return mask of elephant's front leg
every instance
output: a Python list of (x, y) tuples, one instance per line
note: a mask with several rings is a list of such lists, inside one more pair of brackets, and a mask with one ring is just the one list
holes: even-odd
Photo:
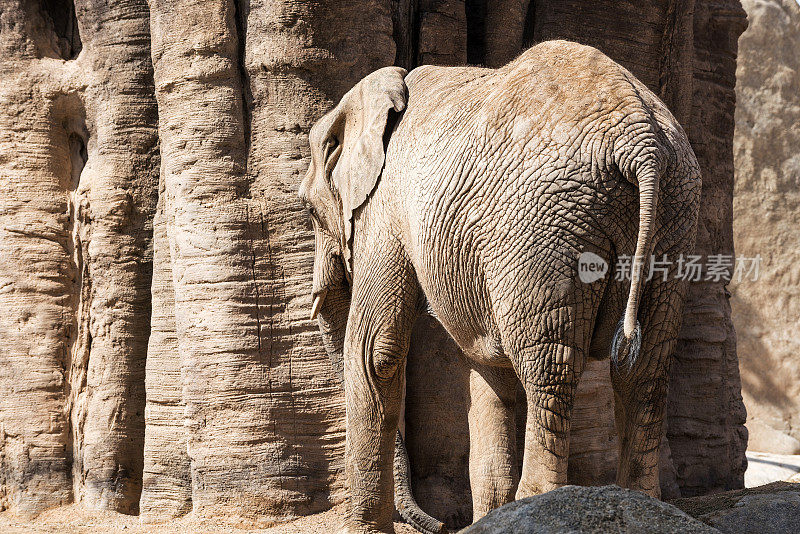
[(470, 373), (470, 406), (468, 415), (470, 436), (469, 469), (473, 506), (473, 523), (492, 510), (513, 501), (518, 479), (516, 464), (515, 408), (518, 379), (512, 368), (485, 366), (474, 363)]
[(417, 285), (409, 264), (400, 260), (383, 264), (379, 272), (371, 271), (360, 279), (355, 271), (352, 302), (345, 343), (345, 365), (344, 374), (346, 405), (346, 472), (350, 496), (350, 510), (346, 532), (393, 532), (392, 514), (394, 510), (393, 487), (393, 463), (395, 440), (402, 397), (404, 361), (408, 351), (412, 326), (416, 315)]
[(362, 356), (346, 357), (345, 369), (346, 411), (346, 470), (350, 496), (351, 513), (347, 532), (392, 532), (393, 494), (393, 458), (400, 400), (400, 377), (393, 377), (387, 380), (375, 373), (374, 355), (367, 353)]

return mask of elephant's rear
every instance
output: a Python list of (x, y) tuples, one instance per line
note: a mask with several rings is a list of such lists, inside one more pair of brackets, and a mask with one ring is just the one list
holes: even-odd
[[(442, 293), (431, 300), (452, 301), (447, 308), (458, 308), (453, 292), (477, 300), (488, 300), (487, 309), (474, 311), (475, 317), (452, 317), (452, 324), (521, 313), (516, 308), (536, 314), (539, 285), (553, 283), (553, 262), (561, 262), (556, 276), (571, 276), (578, 267), (565, 259), (584, 250), (614, 250), (619, 254), (647, 256), (660, 250), (689, 255), (694, 240), (700, 187), (699, 167), (683, 130), (660, 100), (629, 72), (594, 48), (565, 41), (550, 41), (533, 47), (501, 69), (423, 67), (406, 77), (410, 96), (407, 114), (397, 131), (399, 144), (407, 146), (401, 163), (415, 178), (406, 185), (421, 215), (411, 233), (421, 262), (428, 262), (421, 276), (452, 280), (447, 288), (433, 280), (426, 289)], [(649, 298), (640, 273), (638, 284), (633, 284), (627, 298), (625, 339), (632, 342), (640, 300)], [(460, 228), (446, 244), (456, 250), (451, 257), (443, 247), (440, 225), (445, 218), (449, 229)], [(629, 202), (621, 204), (609, 191), (634, 193)], [(615, 217), (600, 216), (604, 209), (622, 211), (613, 225), (602, 226)], [(490, 333), (495, 324), (480, 324), (475, 329)], [(614, 227), (627, 229), (628, 235), (613, 235)], [(639, 220), (627, 222), (639, 209)], [(623, 311), (614, 309), (616, 323)], [(627, 188), (618, 185), (619, 179), (630, 184)], [(510, 308), (502, 302), (514, 301)]]
[[(615, 185), (614, 176), (621, 176), (636, 190), (636, 202), (620, 206), (623, 212), (636, 213), (633, 224), (625, 226), (629, 235), (611, 235), (612, 247), (607, 258), (615, 261), (626, 253), (631, 261), (630, 283), (608, 280), (595, 316), (589, 353), (601, 351), (612, 357), (612, 379), (617, 405), (618, 428), (622, 428), (617, 484), (659, 496), (658, 459), (666, 400), (669, 363), (679, 331), (687, 283), (681, 268), (693, 251), (697, 228), (701, 183), (700, 167), (682, 128), (659, 98), (633, 75), (594, 49), (564, 42), (550, 42), (534, 47), (504, 69), (510, 78), (549, 80), (553, 100), (547, 111), (559, 110), (549, 122), (556, 143), (568, 143), (577, 131), (575, 144), (582, 148), (571, 153), (571, 158), (584, 164), (583, 178), (595, 183)], [(539, 93), (548, 89), (537, 88), (521, 93)], [(578, 311), (568, 300), (563, 306)]]

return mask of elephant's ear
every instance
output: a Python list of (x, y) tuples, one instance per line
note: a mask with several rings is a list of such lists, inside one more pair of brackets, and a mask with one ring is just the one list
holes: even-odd
[[(331, 116), (331, 131), (341, 146), (324, 152), (338, 158), (330, 175), (331, 185), (341, 199), (343, 239), (342, 248), (347, 268), (351, 268), (352, 213), (364, 203), (375, 187), (384, 165), (385, 159), (384, 135), (390, 110), (401, 111), (405, 108), (407, 97), (404, 76), (408, 73), (400, 67), (386, 67), (373, 72), (362, 80), (345, 95)], [(327, 169), (334, 162), (327, 161)]]

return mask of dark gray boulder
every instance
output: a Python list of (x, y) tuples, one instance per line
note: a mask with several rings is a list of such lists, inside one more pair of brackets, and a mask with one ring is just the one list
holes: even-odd
[(672, 503), (690, 515), (706, 523), (727, 534), (793, 534), (800, 533), (800, 485), (787, 482), (777, 482), (758, 487), (732, 491), (709, 496), (679, 499)]
[(674, 506), (650, 497), (639, 492), (610, 485), (599, 487), (566, 486), (544, 494), (519, 500), (495, 510), (471, 526), (461, 531), (461, 534), (579, 534), (602, 533), (657, 534), (719, 534), (719, 531), (691, 517)]

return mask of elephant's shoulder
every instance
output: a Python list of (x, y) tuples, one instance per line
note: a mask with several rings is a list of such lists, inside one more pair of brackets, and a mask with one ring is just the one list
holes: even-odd
[(485, 94), (483, 79), (491, 76), (497, 70), (474, 67), (446, 67), (426, 65), (414, 69), (406, 76), (405, 80), (408, 90), (408, 112), (418, 118), (423, 116), (427, 122), (433, 123), (453, 120), (460, 110), (469, 102), (475, 104), (481, 100), (481, 95)]
[(425, 65), (414, 69), (406, 76), (405, 81), (411, 96), (417, 93), (426, 93), (445, 91), (449, 92), (457, 88), (461, 88), (479, 78), (495, 73), (496, 69), (491, 69), (467, 66), (449, 67)]

